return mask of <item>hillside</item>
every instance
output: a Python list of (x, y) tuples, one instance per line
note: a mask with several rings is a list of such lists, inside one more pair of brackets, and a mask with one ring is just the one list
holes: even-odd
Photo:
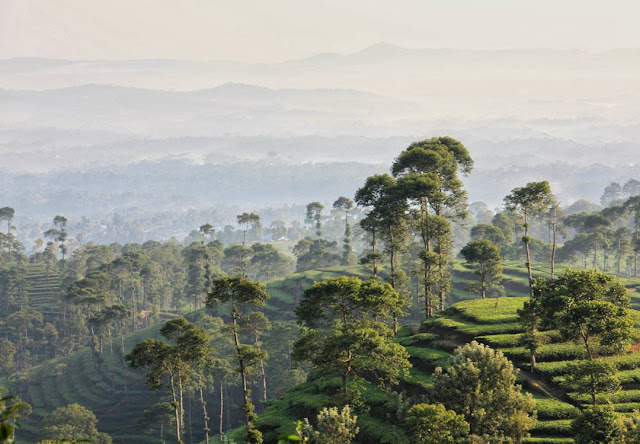
[[(119, 353), (119, 341), (115, 341), (113, 355), (106, 345), (102, 367), (97, 367), (88, 348), (71, 355), (55, 359), (33, 368), (22, 379), (10, 384), (11, 388), (33, 406), (35, 413), (24, 423), (20, 442), (35, 442), (39, 424), (48, 411), (77, 401), (97, 414), (100, 430), (109, 433), (117, 443), (137, 443), (156, 442), (151, 436), (142, 434), (137, 423), (143, 412), (160, 399), (162, 392), (155, 394), (146, 389), (143, 373), (125, 367)], [(400, 342), (410, 352), (413, 366), (410, 379), (402, 382), (406, 391), (422, 393), (428, 387), (434, 367), (446, 365), (448, 356), (455, 346), (476, 339), (501, 349), (520, 366), (526, 368), (527, 356), (525, 350), (516, 346), (520, 325), (515, 324), (515, 312), (525, 298), (520, 297), (480, 300), (466, 291), (466, 282), (475, 277), (458, 261), (453, 262), (454, 285), (450, 300), (455, 305), (422, 325), (421, 331), (405, 327)], [(540, 368), (544, 377), (541, 381), (522, 380), (537, 399), (540, 421), (533, 436), (561, 438), (566, 435), (568, 420), (575, 412), (572, 405), (583, 401), (557, 390), (553, 377), (562, 375), (568, 360), (579, 356), (576, 345), (548, 343), (540, 353)], [(306, 289), (315, 282), (343, 275), (357, 276), (366, 280), (370, 275), (370, 269), (360, 266), (350, 266), (307, 271), (269, 282), (268, 289), (272, 297), (265, 310), (272, 320), (293, 320), (295, 307)], [(260, 420), (260, 425), (274, 436), (276, 431), (289, 430), (295, 419), (311, 416), (328, 399), (325, 392), (341, 382), (312, 379), (271, 404)], [(394, 401), (378, 388), (369, 387), (366, 395), (372, 414), (361, 428), (380, 442), (392, 442), (401, 432), (383, 423), (384, 412), (395, 408)], [(622, 411), (640, 407), (640, 391), (631, 390), (635, 381), (640, 382), (640, 355), (630, 354), (620, 358), (621, 372), (627, 390), (621, 392), (617, 408)], [(526, 270), (521, 263), (507, 261), (504, 265), (506, 293), (515, 296), (527, 295)], [(56, 281), (54, 275), (47, 281), (43, 277), (44, 270), (35, 266), (29, 271), (34, 295), (43, 294), (42, 300), (32, 299), (44, 311), (55, 308), (53, 295), (43, 289), (49, 284), (52, 289)], [(125, 337), (125, 346), (127, 353), (138, 341), (158, 336), (160, 326), (156, 325)], [(535, 266), (537, 276), (548, 272), (548, 266)], [(639, 280), (626, 279), (625, 284), (632, 290)], [(194, 414), (194, 430), (200, 430), (199, 417)], [(640, 301), (634, 290), (631, 294), (636, 308)], [(547, 388), (557, 399), (546, 395), (542, 387)], [(640, 323), (640, 314), (634, 311), (636, 318)], [(531, 382), (540, 384), (537, 391)], [(383, 267), (380, 274), (385, 275), (386, 271)]]
[(27, 285), (29, 307), (41, 312), (45, 316), (56, 316), (59, 312), (59, 302), (61, 294), (60, 288), (61, 278), (57, 270), (48, 270), (45, 264), (28, 264)]
[[(523, 328), (517, 323), (517, 311), (526, 299), (525, 297), (480, 300), (478, 299), (460, 302), (422, 324), (419, 331), (404, 328), (398, 342), (406, 347), (411, 356), (413, 366), (410, 379), (402, 382), (402, 390), (415, 395), (426, 395), (434, 368), (438, 366), (446, 367), (452, 350), (474, 339), (500, 350), (522, 370), (518, 382), (535, 397), (538, 423), (525, 443), (571, 443), (570, 422), (578, 413), (577, 407), (588, 403), (587, 397), (567, 392), (558, 384), (573, 360), (584, 358), (584, 353), (578, 344), (561, 342), (553, 331), (544, 333), (548, 340), (538, 353), (539, 373), (531, 374), (528, 370), (528, 352), (517, 344)], [(340, 385), (340, 381), (310, 378), (309, 382), (298, 386), (281, 399), (273, 402), (259, 420), (259, 426), (265, 432), (266, 442), (272, 442), (279, 433), (292, 433), (296, 420), (314, 415), (322, 406), (331, 405), (331, 392)], [(369, 414), (360, 415), (360, 428), (359, 443), (400, 443), (407, 441), (398, 425), (386, 423), (385, 418), (395, 411), (396, 404), (377, 387), (367, 386), (364, 392), (364, 398), (369, 408)], [(620, 412), (630, 412), (640, 407), (640, 390), (635, 389), (640, 381), (640, 354), (633, 348), (620, 356), (608, 358), (618, 366), (618, 376), (622, 383), (622, 390), (611, 397), (614, 408)], [(640, 338), (640, 312), (633, 310), (636, 338)], [(236, 437), (240, 437), (240, 431), (236, 431)]]
[[(78, 403), (92, 410), (99, 419), (99, 430), (109, 433), (116, 442), (136, 443), (155, 442), (151, 438), (142, 434), (136, 425), (144, 410), (159, 401), (161, 393), (156, 394), (148, 391), (144, 383), (144, 374), (127, 368), (123, 363), (119, 351), (119, 345), (114, 341), (112, 355), (107, 347), (103, 356), (104, 360), (101, 369), (97, 367), (90, 350), (86, 348), (69, 356), (55, 359), (31, 369), (20, 383), (10, 386), (15, 389), (24, 388), (19, 394), (33, 406), (33, 414), (22, 422), (20, 437), (21, 442), (36, 442), (39, 425), (46, 414), (58, 407), (73, 403)], [(159, 336), (160, 324), (125, 337), (125, 345), (127, 352), (140, 340)]]

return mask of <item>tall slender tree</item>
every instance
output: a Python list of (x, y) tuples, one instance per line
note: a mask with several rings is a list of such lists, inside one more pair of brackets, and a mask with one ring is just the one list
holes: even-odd
[(237, 220), (238, 224), (244, 227), (243, 232), (242, 244), (242, 248), (240, 258), (240, 268), (242, 277), (247, 277), (247, 273), (246, 260), (248, 253), (246, 246), (246, 242), (247, 234), (250, 228), (254, 226), (260, 222), (260, 218), (257, 214), (253, 213), (246, 213), (246, 212), (237, 216)]
[(12, 221), (15, 214), (15, 210), (13, 208), (9, 207), (3, 207), (1, 208), (0, 209), (0, 221), (5, 221), (7, 224), (7, 234), (10, 234), (11, 231)]
[(345, 222), (345, 227), (343, 245), (343, 260), (346, 266), (354, 262), (354, 256), (352, 242), (352, 234), (351, 225), (349, 219), (349, 214), (354, 206), (354, 202), (350, 199), (346, 197), (339, 197), (333, 204), (333, 208), (344, 212)]
[(243, 410), (245, 417), (245, 423), (247, 431), (247, 439), (249, 444), (257, 444), (262, 443), (262, 434), (253, 426), (256, 416), (251, 399), (251, 393), (248, 386), (248, 379), (251, 368), (258, 361), (264, 358), (264, 354), (254, 346), (241, 343), (240, 338), (239, 320), (243, 313), (264, 306), (269, 297), (267, 290), (262, 284), (254, 282), (242, 277), (226, 277), (213, 280), (207, 302), (207, 306), (211, 308), (222, 306), (229, 306), (231, 322), (230, 330), (235, 346), (238, 365), (238, 371), (241, 379), (243, 396)]
[(433, 302), (434, 288), (438, 292), (440, 308), (443, 308), (450, 283), (447, 268), (450, 239), (450, 222), (445, 218), (460, 218), (466, 216), (467, 196), (458, 174), (468, 175), (473, 168), (473, 161), (462, 143), (449, 137), (439, 137), (413, 143), (396, 158), (392, 166), (391, 171), (404, 191), (405, 198), (410, 200), (412, 208), (411, 213), (415, 222), (416, 230), (422, 242), (423, 281), (426, 317), (433, 316)]
[(319, 202), (315, 201), (310, 203), (306, 206), (306, 222), (310, 224), (315, 226), (316, 233), (315, 233), (318, 238), (322, 238), (322, 211), (325, 207)]
[(510, 194), (504, 198), (505, 205), (508, 210), (519, 213), (522, 218), (522, 225), (524, 229), (524, 235), (522, 239), (525, 249), (528, 276), (530, 299), (523, 312), (522, 318), (530, 321), (529, 331), (530, 341), (530, 352), (531, 370), (535, 371), (536, 364), (537, 324), (538, 316), (534, 314), (539, 311), (539, 304), (537, 299), (534, 294), (534, 282), (529, 244), (531, 239), (529, 235), (530, 223), (530, 219), (541, 214), (548, 209), (549, 205), (553, 202), (553, 198), (550, 185), (546, 180), (541, 182), (532, 182), (523, 187), (514, 188)]

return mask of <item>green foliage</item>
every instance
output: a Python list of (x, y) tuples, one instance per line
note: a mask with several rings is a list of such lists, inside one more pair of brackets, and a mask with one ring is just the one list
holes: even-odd
[(595, 270), (566, 270), (556, 281), (537, 281), (536, 292), (540, 294), (541, 303), (545, 310), (544, 317), (545, 324), (557, 328), (565, 339), (582, 341), (591, 360), (601, 350), (619, 352), (627, 348), (631, 335), (632, 321), (628, 313), (629, 297), (625, 287), (612, 276)]
[(585, 409), (572, 423), (572, 429), (575, 444), (607, 444), (620, 443), (623, 436), (623, 425), (621, 419), (610, 406), (596, 406)]
[(475, 274), (479, 276), (480, 282), (468, 284), (471, 290), (480, 292), (481, 298), (486, 298), (487, 294), (493, 289), (498, 287), (503, 278), (500, 254), (496, 245), (488, 240), (472, 240), (463, 248), (460, 253), (467, 262), (465, 266), (473, 270)]
[(469, 430), (469, 425), (462, 416), (453, 411), (447, 409), (441, 404), (429, 405), (431, 404), (417, 404), (409, 409), (405, 422), (406, 433), (411, 442), (417, 444), (450, 444), (465, 443)]
[(328, 327), (336, 321), (340, 322), (345, 325), (358, 320), (376, 318), (389, 319), (395, 314), (402, 311), (402, 302), (397, 292), (388, 284), (381, 283), (376, 280), (363, 281), (356, 277), (345, 276), (314, 283), (313, 287), (305, 291), (305, 296), (295, 311), (298, 319), (310, 328)]
[(594, 406), (597, 402), (598, 395), (614, 393), (620, 389), (620, 385), (619, 381), (616, 377), (616, 365), (604, 359), (577, 362), (571, 366), (565, 380), (565, 385), (580, 393), (589, 393)]
[(530, 394), (522, 395), (520, 387), (515, 384), (517, 373), (509, 360), (500, 352), (474, 341), (456, 350), (451, 365), (444, 373), (441, 369), (436, 369), (433, 382), (433, 399), (444, 404), (447, 408), (462, 414), (469, 423), (471, 433), (476, 435), (501, 436), (518, 441), (527, 436), (529, 430), (535, 425), (534, 402)]
[(16, 397), (0, 397), (0, 443), (5, 444), (13, 444), (15, 441), (16, 428), (21, 427), (17, 420), (22, 417), (27, 416), (31, 413), (31, 406), (27, 403), (16, 401)]
[(307, 442), (311, 444), (350, 444), (360, 430), (356, 425), (358, 417), (352, 414), (351, 409), (349, 405), (345, 405), (340, 412), (337, 407), (324, 408), (317, 414), (315, 431), (306, 418), (299, 427), (299, 435), (303, 442)]
[(68, 440), (75, 441), (84, 439), (97, 444), (109, 444), (112, 442), (111, 438), (107, 435), (98, 431), (97, 426), (97, 419), (91, 411), (78, 404), (71, 404), (67, 406), (59, 408), (50, 413), (43, 421), (42, 435), (47, 439), (52, 440)]

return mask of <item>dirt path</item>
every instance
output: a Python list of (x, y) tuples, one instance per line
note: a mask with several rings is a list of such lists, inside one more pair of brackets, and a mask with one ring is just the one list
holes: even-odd
[[(561, 401), (573, 404), (571, 400), (567, 395), (565, 391), (551, 384), (538, 375), (521, 369), (520, 370), (519, 374), (527, 383), (531, 387), (548, 397)], [(465, 336), (453, 332), (445, 338), (434, 341), (434, 345), (446, 350), (451, 350), (465, 345), (472, 340)]]

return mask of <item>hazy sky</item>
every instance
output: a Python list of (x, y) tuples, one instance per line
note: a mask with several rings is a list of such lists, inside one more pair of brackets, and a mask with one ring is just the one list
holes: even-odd
[(348, 53), (382, 41), (410, 47), (489, 48), (539, 47), (597, 50), (625, 47), (640, 47), (640, 3), (636, 0), (398, 0), (392, 1), (368, 0), (39, 0), (0, 0), (0, 58), (31, 56), (81, 59), (173, 58), (198, 60), (227, 59), (250, 61), (273, 61), (310, 56), (322, 52)]

